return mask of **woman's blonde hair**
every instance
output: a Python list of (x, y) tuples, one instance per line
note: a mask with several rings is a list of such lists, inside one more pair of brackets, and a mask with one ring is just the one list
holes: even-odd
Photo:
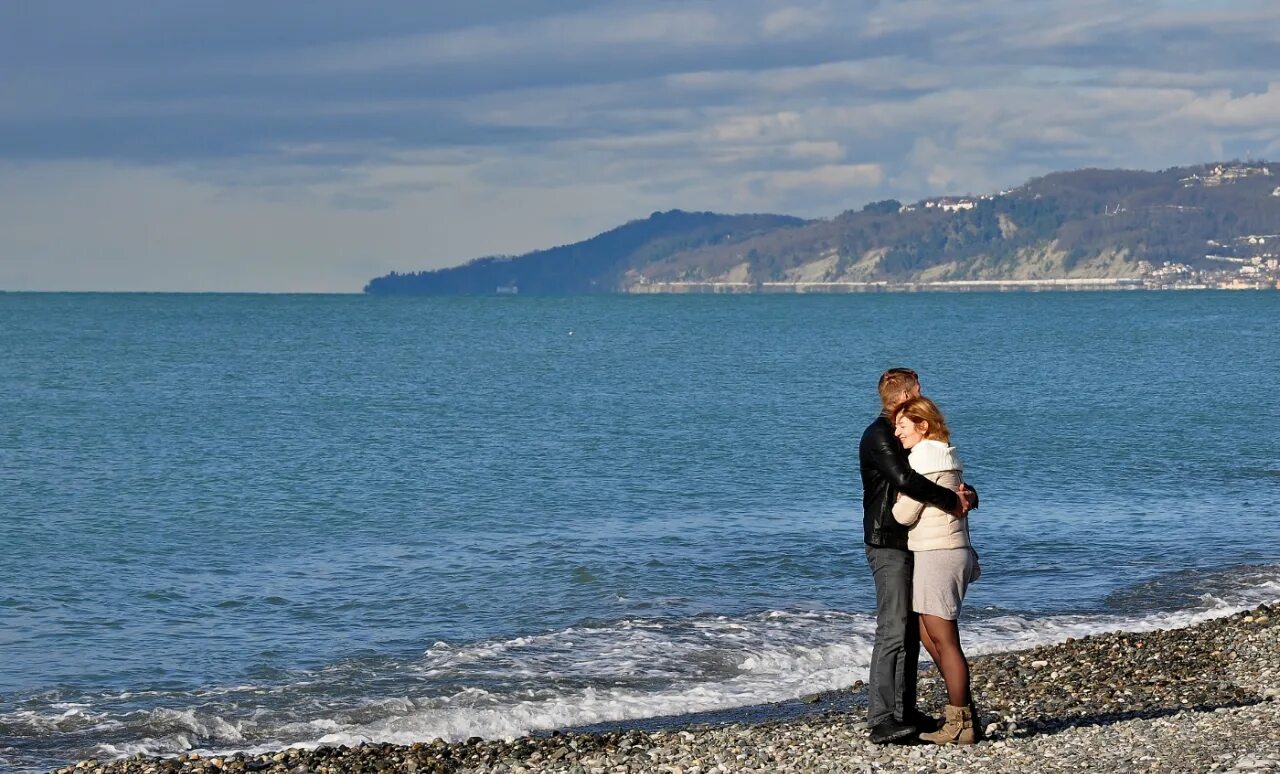
[(915, 424), (925, 422), (928, 426), (925, 436), (928, 439), (950, 443), (950, 432), (947, 424), (940, 410), (933, 401), (925, 397), (917, 397), (905, 402), (894, 411), (893, 420), (896, 424), (898, 418), (905, 415)]

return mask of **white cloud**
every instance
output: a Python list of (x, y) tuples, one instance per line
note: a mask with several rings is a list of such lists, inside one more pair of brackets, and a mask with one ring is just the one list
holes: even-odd
[(838, 93), (849, 96), (907, 90), (930, 90), (944, 87), (953, 81), (963, 79), (945, 68), (897, 57), (880, 57), (866, 60), (829, 62), (802, 67), (790, 66), (744, 70), (709, 71), (674, 74), (664, 79), (670, 88), (696, 93), (739, 92), (767, 93), (775, 97), (809, 99), (816, 95)]
[(778, 113), (755, 115), (736, 115), (720, 122), (711, 129), (711, 133), (717, 141), (726, 142), (755, 141), (799, 136), (804, 129), (801, 115), (793, 111), (783, 111)]
[[(129, 167), (97, 163), (59, 162), (0, 167), (0, 228), (0, 288), (14, 290), (89, 290), (358, 292), (366, 280), (393, 269), (412, 270), (456, 264), (478, 255), (512, 253), (586, 237), (663, 206), (654, 196), (644, 197), (617, 185), (587, 185), (556, 188), (505, 186), (499, 189), (469, 182), (460, 173), (433, 190), (401, 194), (388, 208), (372, 209), (333, 207), (331, 197), (344, 195), (344, 189), (325, 184), (281, 198), (279, 190), (221, 188), (187, 179), (179, 170)], [(370, 180), (398, 179), (390, 170), (370, 170)]]
[[(655, 46), (662, 49), (723, 43), (728, 33), (719, 16), (711, 11), (691, 8), (674, 8), (666, 10), (615, 9), (602, 6), (589, 12), (552, 16), (528, 22), (479, 26), (445, 32), (398, 34), (367, 41), (316, 46), (279, 56), (271, 55), (257, 59), (252, 66), (285, 72), (316, 70), (334, 72), (371, 72), (396, 68), (448, 66), (466, 63), (504, 61), (515, 62), (532, 57), (546, 57), (557, 61), (621, 47)], [(224, 59), (225, 67), (237, 68), (239, 60)]]
[(766, 36), (774, 38), (805, 37), (822, 31), (832, 24), (825, 8), (796, 6), (789, 6), (769, 13), (760, 21), (760, 29)]
[(787, 148), (788, 155), (797, 159), (833, 161), (843, 159), (846, 152), (840, 143), (833, 141), (800, 141), (791, 144)]
[(0, 166), (0, 287), (130, 287), (140, 289), (354, 289), (375, 273), (447, 265), (489, 253), (524, 251), (580, 239), (634, 217), (670, 207), (825, 216), (870, 199), (999, 190), (1046, 171), (1084, 166), (1164, 167), (1256, 152), (1276, 154), (1280, 99), (1280, 6), (1259, 0), (1222, 3), (1026, 0), (903, 0), (894, 3), (755, 0), (687, 2), (620, 0), (607, 4), (541, 5), (516, 20), (495, 12), (454, 11), (448, 24), (402, 24), (365, 14), (358, 30), (330, 29), (316, 16), (312, 36), (242, 25), (227, 28), (257, 35), (254, 46), (171, 45), (189, 11), (176, 7), (149, 27), (119, 18), (111, 29), (124, 45), (71, 46), (34, 35), (19, 59), (10, 46), (0, 51), (0, 146), (11, 163)]
[(786, 190), (812, 187), (841, 189), (850, 188), (865, 189), (878, 187), (884, 179), (883, 170), (879, 164), (862, 164), (826, 165), (804, 170), (792, 170), (770, 174), (764, 177), (765, 182), (772, 187)]
[(1265, 92), (1236, 96), (1225, 89), (1192, 99), (1178, 112), (1179, 116), (1196, 120), (1215, 127), (1234, 127), (1245, 128), (1268, 124), (1273, 126), (1280, 123), (1280, 82), (1271, 82)]

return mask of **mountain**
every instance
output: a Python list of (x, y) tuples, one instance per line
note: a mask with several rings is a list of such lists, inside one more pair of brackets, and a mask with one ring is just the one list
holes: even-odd
[(512, 257), (483, 258), (455, 268), (375, 278), (365, 289), (368, 293), (493, 293), (500, 287), (535, 293), (578, 293), (652, 290), (673, 283), (737, 283), (748, 287), (763, 282), (905, 283), (953, 280), (1018, 280), (1141, 277), (1169, 264), (1198, 271), (1257, 256), (1273, 235), (1280, 235), (1280, 164), (1228, 162), (1156, 171), (1088, 169), (1050, 174), (998, 194), (931, 198), (907, 205), (889, 199), (825, 220), (808, 221), (777, 215), (734, 216), (673, 211), (650, 216), (579, 243)]
[(648, 219), (631, 222), (581, 242), (511, 257), (499, 256), (480, 258), (459, 267), (405, 274), (393, 273), (370, 281), (364, 291), (373, 294), (493, 294), (500, 289), (517, 288), (522, 293), (566, 294), (615, 292), (622, 287), (624, 274), (637, 266), (651, 265), (700, 248), (737, 244), (761, 234), (778, 233), (807, 223), (796, 217), (773, 215), (732, 215), (674, 210), (652, 214)]

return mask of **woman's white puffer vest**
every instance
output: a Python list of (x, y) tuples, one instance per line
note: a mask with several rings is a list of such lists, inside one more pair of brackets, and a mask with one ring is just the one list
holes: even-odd
[[(892, 511), (896, 521), (910, 528), (908, 535), (908, 548), (912, 551), (922, 551), (968, 547), (970, 544), (965, 521), (934, 506), (921, 503), (901, 494)], [(912, 469), (944, 487), (955, 490), (961, 485), (963, 466), (954, 448), (940, 441), (927, 439), (919, 442), (910, 450), (909, 461)]]

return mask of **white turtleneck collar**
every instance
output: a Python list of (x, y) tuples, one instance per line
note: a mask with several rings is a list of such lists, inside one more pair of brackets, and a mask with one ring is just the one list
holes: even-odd
[(909, 459), (912, 468), (917, 472), (925, 474), (951, 470), (959, 471), (963, 470), (963, 465), (955, 450), (955, 448), (941, 441), (926, 439), (919, 442), (910, 450)]

